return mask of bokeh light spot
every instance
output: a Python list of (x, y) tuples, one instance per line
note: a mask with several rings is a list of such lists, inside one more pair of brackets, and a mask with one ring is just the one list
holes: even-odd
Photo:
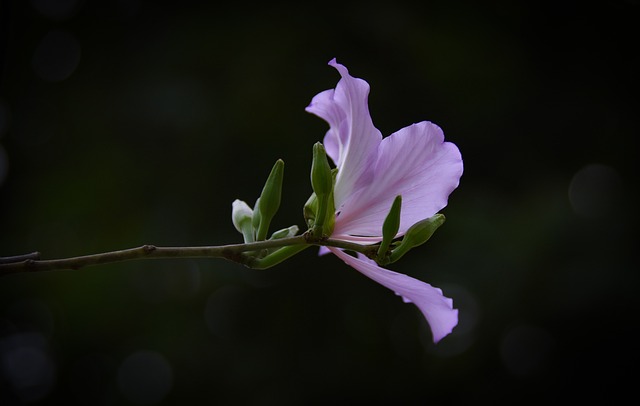
[(622, 181), (616, 170), (609, 166), (600, 164), (590, 164), (579, 170), (573, 177), (570, 183), (568, 191), (570, 202), (575, 212), (579, 215), (592, 218), (603, 216), (616, 210), (616, 207), (619, 203), (622, 190)]
[(162, 355), (151, 351), (139, 351), (129, 356), (119, 367), (117, 379), (119, 389), (125, 398), (132, 403), (136, 405), (151, 405), (161, 402), (171, 390), (173, 382), (173, 376), (172, 367)]
[(0, 366), (4, 380), (8, 381), (16, 396), (22, 401), (28, 403), (44, 399), (53, 389), (55, 381), (55, 366), (45, 349), (46, 340), (39, 334), (32, 333), (28, 334), (15, 334), (0, 341)]
[(32, 61), (32, 66), (37, 76), (46, 81), (51, 82), (60, 82), (70, 77), (79, 65), (81, 54), (81, 46), (75, 37), (71, 34), (67, 32), (58, 30), (53, 30), (45, 35), (35, 50)]

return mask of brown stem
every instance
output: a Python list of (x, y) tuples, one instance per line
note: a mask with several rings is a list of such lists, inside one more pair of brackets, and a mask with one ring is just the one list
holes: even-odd
[(324, 238), (315, 238), (308, 232), (302, 235), (288, 238), (220, 246), (172, 247), (160, 247), (152, 245), (145, 245), (135, 248), (61, 259), (41, 260), (38, 252), (17, 256), (0, 258), (0, 275), (29, 272), (36, 272), (56, 270), (77, 270), (87, 266), (120, 262), (134, 260), (172, 258), (221, 258), (249, 266), (254, 262), (255, 258), (247, 253), (273, 248), (300, 245), (298, 246), (320, 245), (336, 247), (360, 252), (370, 256), (376, 252), (377, 246), (367, 246), (343, 241)]

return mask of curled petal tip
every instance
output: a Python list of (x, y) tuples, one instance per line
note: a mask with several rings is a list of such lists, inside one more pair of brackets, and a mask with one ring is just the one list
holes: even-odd
[(445, 337), (451, 333), (458, 323), (458, 309), (451, 309), (451, 321), (446, 324), (441, 324), (438, 329), (434, 329), (432, 325), (432, 330), (433, 340), (436, 345), (440, 341)]
[(431, 329), (434, 342), (436, 343), (449, 334), (458, 323), (458, 310), (452, 308), (452, 300), (442, 295), (442, 291), (426, 283), (402, 274), (397, 273), (380, 267), (373, 261), (361, 255), (357, 259), (336, 248), (328, 248), (331, 252), (364, 275), (393, 291), (401, 297), (405, 303), (412, 303), (417, 306), (426, 319)]

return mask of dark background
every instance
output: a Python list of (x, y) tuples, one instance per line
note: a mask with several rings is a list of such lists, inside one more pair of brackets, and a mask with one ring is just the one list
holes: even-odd
[(301, 209), (311, 190), (308, 178), (312, 145), (323, 137), (327, 124), (303, 110), (316, 93), (336, 85), (339, 74), (325, 64), (334, 57), (371, 85), (370, 108), (375, 125), (386, 135), (414, 122), (429, 120), (438, 124), (462, 152), (466, 172), (444, 211), (448, 220), (431, 241), (391, 267), (442, 288), (460, 311), (460, 325), (437, 346), (418, 310), (335, 259), (309, 250), (270, 270), (254, 271), (220, 260), (170, 260), (123, 263), (70, 271), (0, 277), (0, 404), (137, 405), (164, 404), (426, 404), (555, 404), (562, 400), (612, 402), (636, 393), (638, 298), (637, 248), (638, 95), (640, 4), (636, 1), (519, 1), (331, 2), (203, 4), (184, 1), (0, 1), (0, 256), (39, 251), (48, 259), (149, 245), (211, 245), (241, 242), (230, 221), (231, 202), (238, 197), (253, 204), (276, 158), (286, 162), (283, 204), (273, 226), (303, 225)]

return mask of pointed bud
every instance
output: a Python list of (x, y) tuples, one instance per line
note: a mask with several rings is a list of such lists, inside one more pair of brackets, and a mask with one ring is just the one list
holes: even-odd
[(253, 210), (243, 201), (236, 199), (232, 204), (232, 221), (234, 226), (243, 236), (245, 243), (254, 241), (252, 222)]
[(423, 244), (428, 241), (435, 232), (445, 221), (445, 216), (441, 214), (437, 214), (429, 218), (421, 221), (420, 221), (409, 228), (401, 242), (392, 252), (390, 258), (390, 262), (394, 262), (401, 258), (408, 251), (413, 248)]
[(317, 201), (317, 197), (315, 193), (312, 193), (305, 204), (303, 210), (303, 214), (306, 224), (308, 228), (312, 228), (314, 226), (315, 222), (318, 204)]
[(259, 206), (260, 198), (258, 198), (255, 203), (254, 206), (253, 210), (252, 225), (253, 229), (256, 230), (259, 228), (261, 218), (260, 213)]
[(390, 210), (383, 224), (382, 231), (382, 236), (383, 238), (380, 244), (376, 259), (379, 264), (384, 265), (388, 261), (387, 252), (391, 243), (398, 233), (400, 221), (402, 198), (399, 194), (393, 202)]
[(318, 142), (313, 147), (313, 155), (311, 173), (311, 181), (313, 189), (317, 196), (327, 195), (333, 190), (331, 170), (329, 163), (327, 159), (326, 152), (322, 143)]
[[(294, 237), (299, 231), (298, 226), (294, 225), (287, 228), (282, 229), (274, 232), (268, 240), (276, 240), (286, 238)], [(273, 247), (275, 248), (270, 248), (262, 250), (258, 256), (259, 258), (267, 256), (273, 253), (282, 247)]]
[(313, 147), (313, 156), (311, 172), (311, 181), (314, 192), (317, 198), (317, 207), (316, 216), (313, 229), (313, 233), (315, 237), (320, 237), (326, 233), (327, 220), (333, 213), (333, 208), (331, 213), (328, 212), (330, 204), (329, 200), (332, 199), (333, 183), (332, 171), (329, 165), (324, 147), (321, 143), (317, 142)]
[(275, 164), (263, 188), (258, 207), (260, 212), (260, 222), (257, 233), (256, 239), (260, 241), (265, 239), (267, 234), (270, 223), (279, 208), (280, 204), (283, 179), (284, 163), (282, 160), (278, 160)]
[(326, 215), (326, 219), (324, 223), (323, 231), (325, 235), (330, 236), (333, 232), (335, 226), (336, 212), (334, 196), (334, 190), (333, 190), (338, 172), (338, 168), (331, 169), (332, 183), (332, 190), (329, 196), (327, 204)]
[(298, 226), (294, 225), (280, 230), (279, 230), (273, 233), (269, 240), (272, 240), (286, 238), (292, 237), (296, 235), (297, 234), (299, 230)]

